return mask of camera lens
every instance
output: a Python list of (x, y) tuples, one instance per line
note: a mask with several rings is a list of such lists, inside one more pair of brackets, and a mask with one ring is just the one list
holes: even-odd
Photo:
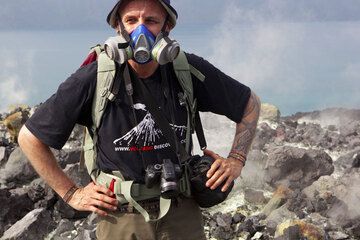
[(166, 199), (170, 199), (175, 197), (178, 196), (178, 186), (177, 182), (170, 181), (166, 181), (163, 177), (161, 180), (161, 196)]

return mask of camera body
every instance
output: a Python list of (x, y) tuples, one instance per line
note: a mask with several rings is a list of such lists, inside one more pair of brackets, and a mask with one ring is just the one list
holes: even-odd
[(145, 185), (149, 188), (153, 187), (156, 184), (160, 182), (160, 186), (161, 196), (166, 199), (169, 199), (178, 196), (179, 192), (179, 188), (178, 183), (179, 179), (181, 178), (182, 172), (180, 165), (174, 163), (169, 159), (163, 159), (163, 164), (148, 165), (146, 169), (145, 180)]

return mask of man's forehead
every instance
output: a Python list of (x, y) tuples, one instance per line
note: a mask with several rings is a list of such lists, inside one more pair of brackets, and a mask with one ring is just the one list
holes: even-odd
[(156, 0), (126, 0), (119, 10), (119, 15), (123, 17), (128, 15), (132, 16), (133, 15), (137, 15), (141, 14), (146, 16), (147, 17), (161, 17), (166, 15), (166, 11), (160, 3)]

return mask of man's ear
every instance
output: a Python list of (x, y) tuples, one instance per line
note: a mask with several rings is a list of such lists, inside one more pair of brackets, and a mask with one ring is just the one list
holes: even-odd
[(119, 25), (118, 24), (116, 28), (116, 32), (119, 36), (121, 34), (121, 30)]
[(170, 32), (173, 28), (174, 27), (172, 23), (168, 20), (167, 21), (165, 24), (165, 30), (167, 33), (171, 33)]
[(121, 17), (118, 17), (117, 21), (117, 25), (116, 30), (117, 34), (119, 34), (119, 35), (124, 32), (126, 31), (124, 26), (122, 22), (121, 21)]

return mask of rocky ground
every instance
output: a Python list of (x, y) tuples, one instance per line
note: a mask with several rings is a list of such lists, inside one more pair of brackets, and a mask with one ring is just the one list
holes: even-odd
[[(226, 201), (214, 207), (203, 210), (205, 228), (208, 239), (270, 239), (285, 240), (308, 239), (360, 239), (360, 159), (360, 110), (338, 109), (330, 109), (281, 117), (279, 111), (273, 106), (264, 103), (256, 137), (241, 179), (237, 180), (234, 189)], [(2, 239), (94, 239), (96, 216), (92, 214), (76, 212), (64, 203), (37, 175), (16, 143), (18, 129), (34, 110), (24, 106), (0, 115), (0, 235)], [(223, 118), (208, 114), (201, 114), (209, 148), (225, 156), (229, 150), (234, 132), (234, 125)], [(82, 127), (76, 126), (65, 147), (61, 151), (53, 150), (61, 167), (80, 185), (84, 185), (90, 180), (85, 171), (79, 171), (78, 163), (80, 154)]]

